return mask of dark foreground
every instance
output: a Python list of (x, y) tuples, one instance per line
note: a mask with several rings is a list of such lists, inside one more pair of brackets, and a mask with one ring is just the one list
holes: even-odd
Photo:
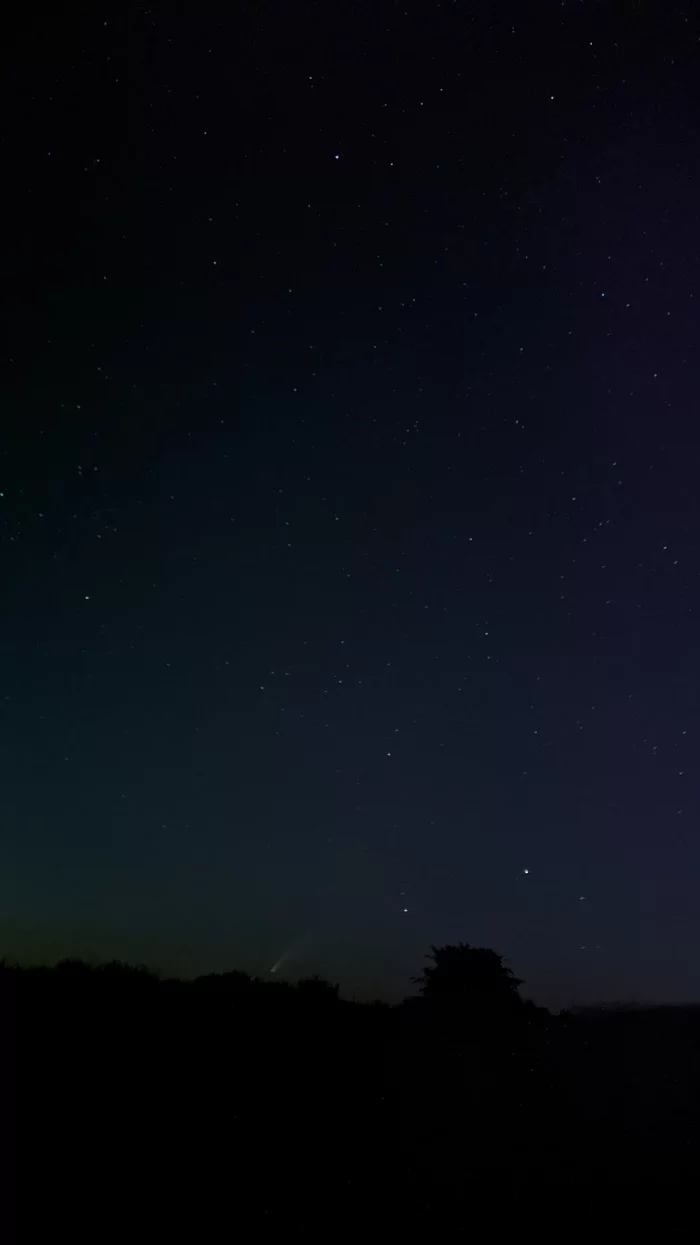
[[(670, 1009), (554, 1017), (530, 1005), (496, 1018), (438, 1009), (422, 998), (395, 1008), (344, 1003), (322, 982), (293, 987), (257, 983), (237, 973), (180, 984), (114, 965), (95, 971), (74, 963), (51, 970), (2, 970), (5, 1174), (16, 1144), (20, 1172), (18, 1205), (25, 1239), (216, 1239), (274, 1228), (326, 1232), (433, 1229), (440, 1233), (485, 1232), (514, 1215), (524, 1224), (563, 1223), (571, 1237), (590, 1214), (640, 1219), (661, 1214), (667, 1233), (686, 1223), (699, 1167), (700, 1009)], [(12, 1126), (12, 1091), (17, 1090), (17, 1122)]]

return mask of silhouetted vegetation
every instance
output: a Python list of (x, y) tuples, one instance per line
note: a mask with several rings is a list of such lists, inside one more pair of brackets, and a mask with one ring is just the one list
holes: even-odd
[[(19, 1141), (40, 1193), (30, 1211), (52, 1223), (93, 1225), (95, 1240), (121, 1225), (131, 1241), (178, 1232), (206, 1239), (220, 1227), (243, 1233), (272, 1223), (295, 1229), (326, 1224), (333, 1234), (352, 1220), (361, 1225), (458, 1227), (496, 1187), (503, 1204), (526, 1209), (543, 1189), (601, 1210), (635, 1190), (691, 1189), (699, 1150), (700, 1008), (591, 1009), (554, 1016), (520, 997), (520, 982), (496, 952), (463, 945), (432, 948), (414, 996), (398, 1006), (350, 1003), (339, 996), (338, 986), (315, 977), (293, 984), (234, 972), (204, 976), (190, 982), (160, 978), (145, 969), (115, 962), (95, 967), (69, 960), (50, 969), (1, 966), (0, 983), (7, 1082), (19, 1085)], [(17, 1079), (12, 1073), (13, 1014), (17, 1014)]]

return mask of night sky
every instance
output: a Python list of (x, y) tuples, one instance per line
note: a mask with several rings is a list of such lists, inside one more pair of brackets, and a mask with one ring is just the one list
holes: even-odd
[(527, 982), (524, 992), (551, 1006), (598, 999), (681, 1000), (700, 997), (700, 15), (691, 4), (629, 2), (260, 3), (225, 6), (123, 3), (14, 14), (2, 48), (3, 291), (1, 480), (1, 716), (0, 953), (26, 959), (120, 956), (184, 975), (229, 968), (329, 975), (347, 996), (401, 998), (430, 944), (461, 940), (494, 947)]

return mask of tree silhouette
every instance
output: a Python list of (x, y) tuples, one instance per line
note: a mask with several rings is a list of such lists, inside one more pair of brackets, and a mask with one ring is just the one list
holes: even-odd
[(495, 1018), (523, 1006), (517, 990), (523, 981), (516, 978), (501, 956), (492, 950), (460, 943), (456, 945), (432, 946), (428, 959), (433, 962), (425, 968), (423, 974), (414, 980), (419, 986), (422, 997), (426, 1002), (448, 1010)]

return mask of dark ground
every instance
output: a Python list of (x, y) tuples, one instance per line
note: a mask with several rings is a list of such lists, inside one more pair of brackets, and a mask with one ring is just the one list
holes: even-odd
[[(146, 1240), (178, 1233), (201, 1240), (229, 1232), (261, 1233), (267, 1226), (326, 1231), (429, 1228), (450, 1234), (515, 1218), (522, 1224), (562, 1217), (570, 1236), (592, 1216), (663, 1217), (666, 1232), (674, 1230), (691, 1202), (697, 1167), (700, 1009), (664, 1009), (556, 1017), (527, 1006), (509, 1026), (477, 1019), (465, 1026), (448, 1023), (421, 999), (393, 1008), (342, 1003), (331, 988), (259, 984), (237, 974), (185, 983), (163, 981), (119, 966), (97, 971), (69, 963), (54, 970), (4, 971), (2, 981), (6, 1040), (13, 1007), (17, 1013), (21, 1221), (38, 1235), (70, 1226), (69, 1236)], [(8, 1049), (5, 1085), (15, 1083)]]

